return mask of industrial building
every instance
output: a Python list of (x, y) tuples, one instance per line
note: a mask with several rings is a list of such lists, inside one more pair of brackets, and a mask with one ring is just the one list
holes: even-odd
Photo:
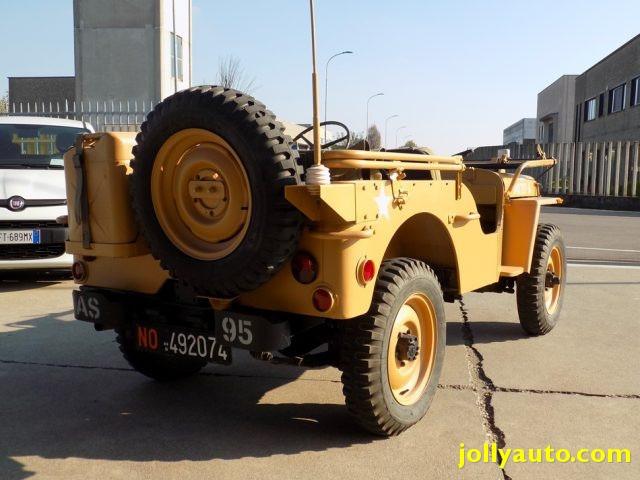
[(153, 103), (192, 85), (192, 0), (73, 0), (75, 77), (10, 77), (9, 82), (9, 102), (19, 104), (48, 104), (81, 102), (85, 104), (129, 101)]
[(537, 140), (541, 143), (585, 141), (604, 141), (635, 140), (640, 138), (640, 67), (640, 36), (639, 34), (579, 75), (564, 75), (539, 93), (537, 115), (538, 127)]
[(505, 145), (512, 144), (517, 144), (521, 145), (528, 141), (536, 141), (536, 128), (537, 122), (536, 118), (523, 118), (503, 130), (503, 142)]

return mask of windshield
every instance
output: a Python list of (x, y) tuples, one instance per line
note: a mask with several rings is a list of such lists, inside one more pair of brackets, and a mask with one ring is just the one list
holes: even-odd
[(88, 133), (88, 130), (81, 128), (44, 125), (10, 124), (0, 124), (0, 168), (63, 168), (63, 155), (66, 150), (73, 145), (77, 134), (82, 133)]

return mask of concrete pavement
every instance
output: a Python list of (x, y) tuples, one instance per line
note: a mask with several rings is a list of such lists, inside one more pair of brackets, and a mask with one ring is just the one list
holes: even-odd
[[(261, 478), (397, 478), (404, 474), (417, 478), (503, 479), (505, 474), (493, 463), (468, 464), (461, 471), (457, 467), (461, 441), (469, 448), (482, 448), (484, 441), (496, 441), (508, 448), (629, 448), (632, 453), (632, 464), (506, 464), (506, 479), (640, 478), (640, 428), (640, 330), (637, 313), (640, 307), (640, 268), (634, 268), (635, 257), (612, 258), (613, 253), (594, 249), (599, 258), (583, 258), (584, 263), (615, 262), (624, 268), (593, 266), (570, 267), (564, 311), (558, 327), (546, 337), (529, 338), (518, 327), (514, 295), (466, 294), (462, 302), (447, 305), (447, 352), (440, 388), (426, 418), (399, 438), (376, 439), (355, 428), (344, 408), (338, 372), (334, 369), (306, 370), (261, 364), (238, 352), (233, 367), (208, 366), (200, 376), (171, 385), (157, 384), (132, 371), (119, 355), (112, 332), (95, 333), (91, 326), (72, 320), (69, 281), (0, 282), (0, 478), (11, 480), (27, 478), (101, 479), (108, 478)], [(543, 214), (564, 229), (568, 245), (638, 251), (640, 219), (636, 216), (561, 213)], [(591, 235), (592, 228), (602, 229), (602, 234)]]

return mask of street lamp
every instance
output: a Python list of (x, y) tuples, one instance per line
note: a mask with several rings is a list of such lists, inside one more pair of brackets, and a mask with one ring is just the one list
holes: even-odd
[(406, 126), (402, 126), (397, 129), (396, 128), (395, 139), (395, 144), (397, 148), (398, 146), (398, 135), (399, 131), (404, 129), (408, 127), (405, 125)]
[(365, 134), (365, 138), (366, 142), (369, 142), (369, 104), (372, 99), (376, 97), (382, 96), (385, 94), (382, 92), (380, 92), (369, 97), (367, 101), (366, 113)]
[(398, 113), (390, 116), (385, 119), (385, 127), (384, 142), (385, 148), (387, 147), (387, 143), (388, 137), (387, 138), (388, 123), (391, 119), (399, 117)]
[[(328, 71), (329, 63), (335, 58), (342, 55), (348, 54), (352, 54), (355, 52), (346, 50), (348, 51), (343, 51), (332, 56), (327, 60), (325, 68), (325, 110), (324, 108), (325, 114), (325, 122), (327, 121), (328, 101)], [(328, 142), (327, 141), (327, 133), (325, 125), (324, 138), (324, 143)]]

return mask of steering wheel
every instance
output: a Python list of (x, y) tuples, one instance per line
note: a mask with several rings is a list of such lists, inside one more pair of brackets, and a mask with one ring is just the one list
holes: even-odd
[[(321, 150), (326, 149), (337, 144), (346, 140), (346, 144), (345, 149), (349, 149), (348, 148), (350, 144), (351, 135), (350, 131), (346, 125), (340, 122), (334, 121), (328, 121), (324, 122), (320, 122), (319, 126), (325, 126), (334, 125), (339, 127), (343, 129), (346, 133), (345, 135), (337, 139), (328, 142), (320, 146)], [(310, 126), (298, 134), (293, 140), (294, 143), (300, 140), (304, 141), (310, 148), (312, 150), (316, 149), (314, 143), (304, 136), (309, 132), (313, 131), (314, 127)]]

